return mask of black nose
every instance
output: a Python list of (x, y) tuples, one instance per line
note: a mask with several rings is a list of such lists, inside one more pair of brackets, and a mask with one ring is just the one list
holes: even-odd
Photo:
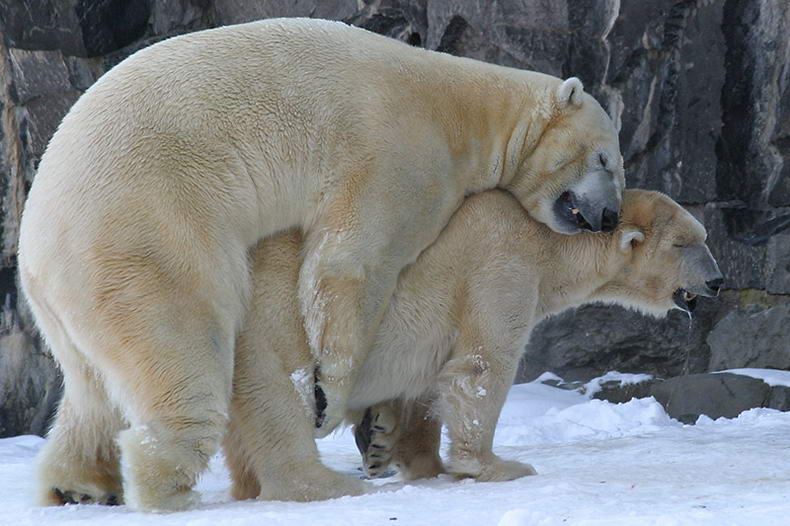
[(709, 281), (706, 281), (706, 286), (711, 289), (714, 293), (718, 294), (720, 290), (723, 285), (723, 279), (721, 278), (717, 278)]
[(601, 230), (605, 232), (612, 232), (616, 227), (618, 223), (619, 219), (618, 212), (607, 208), (604, 208), (602, 216)]

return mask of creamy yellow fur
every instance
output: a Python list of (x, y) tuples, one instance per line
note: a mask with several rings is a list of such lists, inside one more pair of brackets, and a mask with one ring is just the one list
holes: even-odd
[[(531, 466), (498, 458), (491, 449), (497, 419), (532, 327), (547, 316), (584, 303), (601, 301), (625, 305), (649, 314), (662, 315), (675, 306), (672, 297), (677, 288), (695, 289), (720, 276), (705, 243), (706, 232), (700, 223), (671, 199), (656, 192), (626, 190), (621, 225), (613, 234), (560, 235), (531, 219), (511, 196), (498, 190), (467, 198), (438, 240), (402, 273), (368, 358), (360, 369), (349, 403), (350, 419), (358, 422), (363, 409), (375, 404), (377, 434), (365, 464), (381, 472), (393, 458), (406, 479), (434, 476), (444, 469), (438, 451), (440, 422), (447, 425), (451, 441), (448, 472), (487, 481), (507, 480), (535, 473)], [(252, 308), (237, 346), (237, 361), (253, 354), (260, 367), (237, 368), (234, 404), (259, 404), (259, 413), (240, 416), (249, 420), (232, 424), (249, 429), (241, 444), (227, 451), (235, 487), (244, 486), (245, 477), (265, 484), (292, 486), (307, 480), (317, 493), (329, 491), (335, 483), (315, 457), (308, 427), (312, 414), (289, 385), (282, 393), (273, 378), (309, 378), (314, 364), (303, 331), (296, 329), (290, 316), (296, 311), (296, 275), (300, 260), (301, 235), (292, 232), (262, 243), (257, 247)], [(305, 420), (304, 431), (296, 433), (271, 425), (285, 413)], [(302, 462), (293, 474), (276, 466)], [(255, 380), (263, 370), (270, 379), (266, 383)], [(696, 249), (707, 256), (705, 260), (696, 260)], [(250, 466), (245, 474), (236, 467), (240, 465)], [(301, 453), (309, 443), (310, 454)]]
[[(466, 195), (496, 187), (508, 189), (533, 216), (561, 232), (574, 233), (558, 223), (551, 208), (562, 191), (607, 186), (608, 203), (617, 209), (624, 180), (615, 129), (607, 116), (576, 79), (562, 80), (424, 50), (339, 23), (301, 19), (277, 19), (195, 33), (167, 40), (136, 53), (101, 77), (74, 105), (51, 140), (32, 186), (20, 226), (19, 267), (22, 288), (43, 334), (66, 375), (65, 398), (50, 441), (39, 459), (42, 503), (57, 501), (54, 490), (82, 492), (89, 502), (103, 497), (87, 489), (95, 478), (82, 460), (113, 449), (114, 430), (130, 425), (119, 438), (125, 501), (136, 510), (178, 510), (194, 504), (193, 483), (219, 444), (228, 419), (236, 333), (244, 318), (251, 289), (248, 250), (261, 239), (294, 226), (305, 233), (298, 297), (313, 355), (321, 364), (321, 382), (329, 402), (320, 432), (326, 434), (342, 419), (355, 375), (371, 346), (401, 270), (435, 240)], [(100, 422), (112, 420), (104, 433), (95, 433)]]

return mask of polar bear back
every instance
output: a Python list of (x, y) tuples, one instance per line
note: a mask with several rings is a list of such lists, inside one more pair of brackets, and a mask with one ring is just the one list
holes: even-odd
[[(179, 36), (137, 52), (104, 75), (78, 100), (62, 122), (41, 161), (28, 204), (66, 217), (47, 216), (45, 223), (26, 230), (50, 233), (35, 245), (53, 251), (64, 245), (69, 234), (52, 225), (71, 225), (82, 233), (72, 241), (90, 238), (90, 231), (121, 204), (142, 208), (167, 208), (184, 181), (172, 175), (198, 166), (201, 180), (191, 182), (205, 193), (204, 202), (188, 204), (216, 217), (215, 225), (230, 224), (247, 247), (257, 241), (263, 223), (272, 231), (311, 222), (310, 209), (314, 197), (334, 181), (315, 176), (320, 173), (330, 177), (346, 165), (394, 152), (414, 158), (403, 143), (403, 126), (409, 127), (416, 145), (435, 139), (435, 128), (452, 116), (436, 115), (436, 97), (448, 97), (447, 86), (461, 86), (495, 99), (484, 79), (495, 77), (505, 90), (541, 90), (543, 86), (556, 86), (558, 79), (537, 73), (516, 70), (421, 49), (341, 23), (306, 19), (273, 19)], [(284, 173), (299, 184), (260, 184)], [(153, 218), (150, 227), (173, 218)], [(59, 206), (64, 201), (75, 201), (75, 207)], [(230, 232), (210, 232), (216, 237), (228, 236)], [(199, 194), (188, 189), (192, 201)], [(306, 209), (292, 206), (301, 201)]]

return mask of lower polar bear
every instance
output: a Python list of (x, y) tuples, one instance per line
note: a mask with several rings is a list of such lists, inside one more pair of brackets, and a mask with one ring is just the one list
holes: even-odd
[[(658, 192), (626, 190), (620, 225), (612, 234), (560, 235), (530, 218), (509, 194), (494, 190), (466, 199), (436, 242), (402, 273), (368, 358), (360, 368), (348, 407), (353, 414), (375, 404), (395, 406), (392, 412), (379, 407), (363, 426), (375, 431), (373, 440), (362, 438), (368, 471), (381, 472), (393, 458), (406, 479), (433, 476), (444, 470), (438, 451), (440, 423), (446, 424), (450, 440), (448, 472), (485, 481), (507, 480), (535, 473), (531, 466), (501, 459), (492, 453), (492, 442), (498, 417), (532, 328), (545, 317), (587, 302), (617, 303), (659, 317), (674, 308), (687, 309), (690, 294), (715, 295), (723, 279), (705, 243), (706, 233), (702, 225), (678, 204)], [(254, 292), (251, 309), (237, 343), (235, 383), (226, 453), (237, 498), (266, 497), (301, 499), (331, 494), (340, 477), (321, 466), (310, 429), (313, 361), (303, 330), (293, 317), (298, 311), (296, 288), (303, 241), (298, 233), (288, 233), (260, 244), (254, 254)]]
[[(18, 259), (21, 284), (37, 324), (64, 373), (64, 395), (40, 462), (40, 500), (44, 503), (122, 501), (139, 510), (174, 510), (192, 506), (196, 496), (191, 488), (220, 443), (227, 420), (233, 372), (235, 340), (251, 291), (248, 251), (260, 240), (293, 227), (304, 232), (305, 263), (299, 276), (298, 297), (328, 405), (321, 416), (319, 434), (325, 434), (343, 418), (356, 371), (365, 358), (402, 269), (435, 240), (465, 196), (496, 187), (507, 189), (534, 217), (560, 233), (610, 229), (616, 224), (624, 180), (616, 130), (606, 114), (576, 79), (560, 79), (420, 49), (341, 23), (302, 19), (275, 19), (199, 32), (166, 40), (137, 52), (102, 76), (73, 106), (50, 141), (30, 191), (21, 222)], [(123, 478), (113, 468), (123, 456)]]

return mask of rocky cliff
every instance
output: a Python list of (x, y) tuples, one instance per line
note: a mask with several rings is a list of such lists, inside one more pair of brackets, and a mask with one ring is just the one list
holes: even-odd
[(618, 123), (629, 186), (661, 190), (683, 203), (708, 226), (710, 245), (728, 280), (720, 301), (702, 301), (692, 320), (678, 312), (659, 322), (616, 308), (590, 307), (544, 322), (527, 348), (520, 379), (530, 379), (546, 369), (580, 379), (608, 369), (673, 376), (739, 366), (790, 368), (790, 59), (790, 3), (780, 0), (515, 0), (503, 3), (480, 0), (17, 0), (0, 3), (0, 229), (0, 436), (44, 432), (61, 387), (59, 376), (17, 293), (15, 261), (17, 231), (25, 196), (47, 142), (70, 105), (103, 73), (131, 53), (164, 38), (195, 30), (275, 16), (307, 16), (342, 20), (422, 47), (561, 76), (578, 76)]

